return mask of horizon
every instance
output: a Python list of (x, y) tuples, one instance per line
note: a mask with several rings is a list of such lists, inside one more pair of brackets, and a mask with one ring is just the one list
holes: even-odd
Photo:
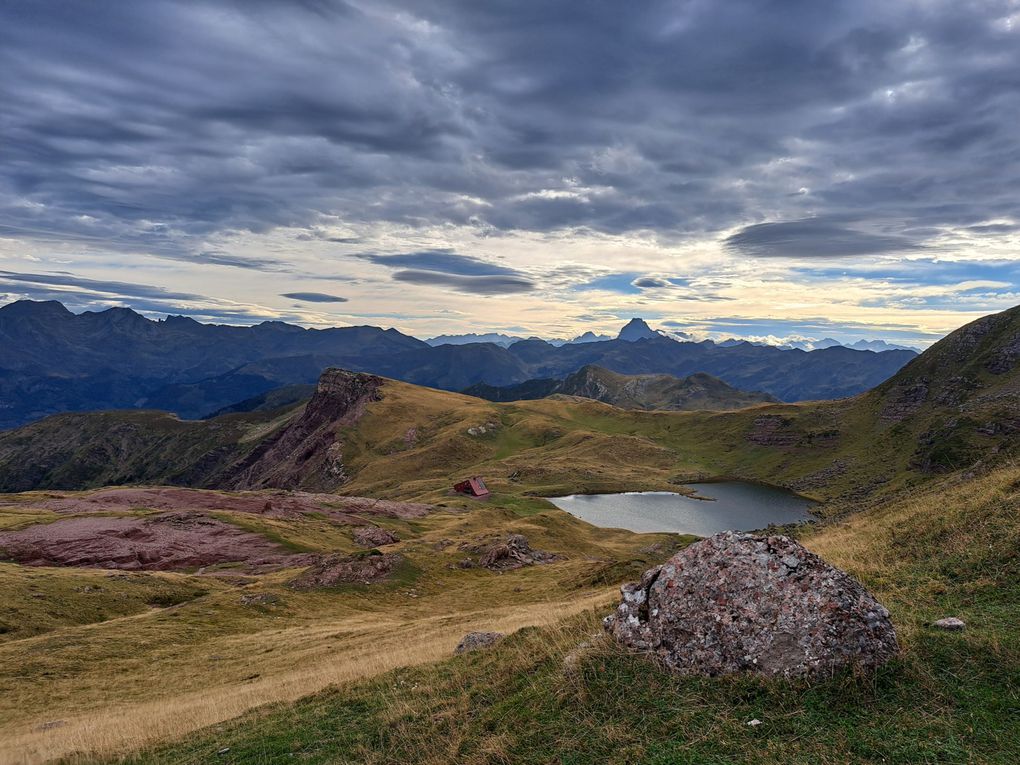
[(1020, 145), (1014, 126), (1020, 113), (1020, 17), (1013, 2), (984, 2), (965, 7), (949, 2), (771, 4), (747, 1), (728, 11), (695, 2), (653, 4), (625, 11), (606, 5), (544, 4), (541, 14), (519, 5), (334, 1), (288, 5), (150, 0), (123, 6), (12, 2), (0, 9), (4, 113), (0, 136), (0, 301), (56, 298), (78, 311), (122, 305), (146, 315), (183, 314), (206, 322), (243, 323), (277, 320), (308, 326), (385, 323), (413, 336), (491, 332), (556, 338), (607, 332), (631, 315), (702, 337), (879, 339), (922, 348), (969, 320), (1020, 303), (1015, 181)]
[[(636, 316), (623, 320), (624, 324), (606, 334), (602, 334), (589, 330), (569, 338), (513, 335), (503, 332), (481, 330), (457, 334), (448, 333), (432, 336), (420, 336), (404, 332), (400, 333), (428, 343), (447, 338), (457, 340), (470, 337), (480, 338), (498, 336), (512, 341), (509, 345), (519, 341), (536, 339), (555, 344), (564, 344), (580, 341), (583, 336), (590, 335), (596, 338), (588, 342), (598, 342), (618, 339), (618, 334), (623, 327), (635, 322), (640, 322), (660, 336), (679, 342), (708, 342), (719, 343), (737, 341), (783, 349), (818, 350), (830, 346), (812, 347), (812, 343), (832, 341), (839, 345), (853, 349), (877, 352), (872, 348), (851, 348), (856, 343), (883, 343), (889, 347), (881, 350), (910, 350), (920, 354), (926, 348), (887, 342), (884, 338), (866, 337), (855, 337), (838, 340), (833, 337), (804, 337), (784, 338), (729, 335), (723, 336), (702, 336), (688, 335), (677, 328), (671, 331), (650, 325), (643, 317)], [(281, 321), (268, 319), (250, 322), (202, 322), (184, 314), (168, 314), (136, 311), (128, 306), (120, 305), (73, 310), (58, 300), (36, 300), (25, 298), (10, 303), (0, 304), (0, 311), (17, 303), (40, 305), (51, 303), (58, 305), (67, 312), (77, 316), (86, 313), (101, 313), (112, 310), (128, 310), (151, 321), (163, 322), (175, 318), (185, 318), (213, 326), (251, 327)], [(309, 329), (323, 329), (364, 326), (387, 330), (402, 331), (392, 326), (367, 324), (355, 325), (311, 326), (297, 322), (283, 322), (289, 325)], [(492, 342), (484, 339), (470, 342)]]

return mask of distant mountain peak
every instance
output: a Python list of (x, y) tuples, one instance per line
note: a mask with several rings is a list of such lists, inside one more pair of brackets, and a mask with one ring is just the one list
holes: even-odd
[(72, 317), (75, 315), (57, 300), (43, 301), (37, 301), (22, 299), (0, 307), (0, 312), (9, 316)]
[(611, 336), (596, 334), (589, 330), (569, 341), (568, 344), (581, 344), (611, 340)]
[(660, 337), (659, 333), (655, 332), (643, 319), (635, 317), (630, 320), (620, 331), (618, 335), (618, 339), (628, 341), (635, 341), (643, 339)]

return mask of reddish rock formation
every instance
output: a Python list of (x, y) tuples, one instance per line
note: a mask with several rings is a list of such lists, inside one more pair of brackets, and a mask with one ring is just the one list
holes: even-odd
[(401, 555), (393, 553), (346, 556), (338, 554), (327, 556), (316, 562), (306, 571), (289, 583), (296, 589), (309, 589), (338, 586), (344, 584), (372, 584), (386, 580), (404, 559)]
[(343, 460), (343, 443), (339, 433), (341, 428), (355, 424), (364, 413), (368, 403), (382, 399), (380, 389), (385, 380), (376, 376), (332, 368), (325, 370), (319, 379), (315, 392), (300, 416), (261, 444), (246, 458), (229, 472), (234, 476), (227, 482), (231, 488), (246, 489), (272, 487), (283, 488), (308, 488), (327, 491), (336, 489), (349, 479)]
[(353, 537), (355, 543), (363, 547), (370, 548), (392, 544), (400, 541), (396, 535), (389, 531), (380, 527), (374, 526), (362, 526), (355, 530)]
[(282, 518), (296, 518), (308, 514), (325, 515), (335, 522), (347, 525), (363, 525), (365, 516), (408, 519), (423, 517), (435, 509), (430, 505), (334, 495), (279, 491), (241, 492), (223, 492), (172, 487), (143, 487), (139, 488), (109, 488), (85, 494), (58, 495), (32, 505), (60, 513), (73, 513), (104, 512), (137, 509), (164, 510), (216, 510), (254, 514)]
[(307, 565), (315, 556), (293, 554), (262, 536), (200, 514), (188, 513), (164, 513), (159, 515), (140, 517), (77, 517), (0, 533), (0, 555), (29, 566), (62, 566), (134, 570), (191, 570), (222, 563), (242, 563), (247, 571), (258, 572), (281, 567)]

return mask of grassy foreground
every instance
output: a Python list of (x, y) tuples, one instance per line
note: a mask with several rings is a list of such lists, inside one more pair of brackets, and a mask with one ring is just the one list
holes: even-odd
[[(599, 632), (598, 617), (605, 607), (565, 618), (559, 624), (522, 629), (491, 651), (394, 671), (367, 682), (333, 688), (295, 703), (267, 707), (172, 744), (147, 750), (126, 759), (132, 763), (478, 763), (649, 763), (659, 765), (745, 763), (1016, 763), (1020, 742), (1020, 469), (1010, 465), (978, 479), (949, 481), (810, 533), (805, 541), (810, 548), (861, 578), (891, 609), (904, 648), (901, 658), (870, 678), (839, 677), (812, 687), (744, 678), (711, 680), (678, 678), (608, 643)], [(969, 625), (964, 633), (941, 633), (928, 626), (933, 619), (950, 614), (963, 617)]]

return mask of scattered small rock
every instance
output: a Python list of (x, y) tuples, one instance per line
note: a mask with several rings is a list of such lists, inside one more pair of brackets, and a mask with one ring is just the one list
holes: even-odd
[(392, 544), (400, 541), (396, 535), (387, 530), (377, 526), (363, 526), (357, 528), (354, 532), (353, 536), (355, 543), (360, 546), (370, 548)]
[(497, 642), (504, 637), (504, 633), (492, 632), (485, 632), (477, 631), (468, 633), (461, 639), (454, 652), (456, 654), (460, 654), (471, 651), (488, 648), (492, 646)]
[(898, 654), (896, 635), (887, 610), (848, 574), (831, 566), (790, 538), (724, 532), (689, 546), (662, 565), (646, 572), (640, 582), (622, 586), (623, 599), (615, 614), (605, 619), (606, 630), (625, 646), (657, 656), (667, 666), (682, 673), (713, 676), (742, 671), (789, 678), (824, 677), (846, 667), (873, 669)]
[(278, 596), (270, 593), (245, 593), (240, 598), (240, 604), (246, 606), (266, 606), (279, 604), (281, 600)]
[(563, 659), (563, 668), (566, 673), (574, 673), (581, 665), (585, 657), (590, 654), (598, 642), (605, 635), (598, 633), (590, 635), (588, 639), (581, 642), (565, 655)]
[(932, 626), (937, 629), (948, 631), (960, 631), (964, 630), (966, 626), (965, 622), (957, 617), (946, 617), (933, 622)]

